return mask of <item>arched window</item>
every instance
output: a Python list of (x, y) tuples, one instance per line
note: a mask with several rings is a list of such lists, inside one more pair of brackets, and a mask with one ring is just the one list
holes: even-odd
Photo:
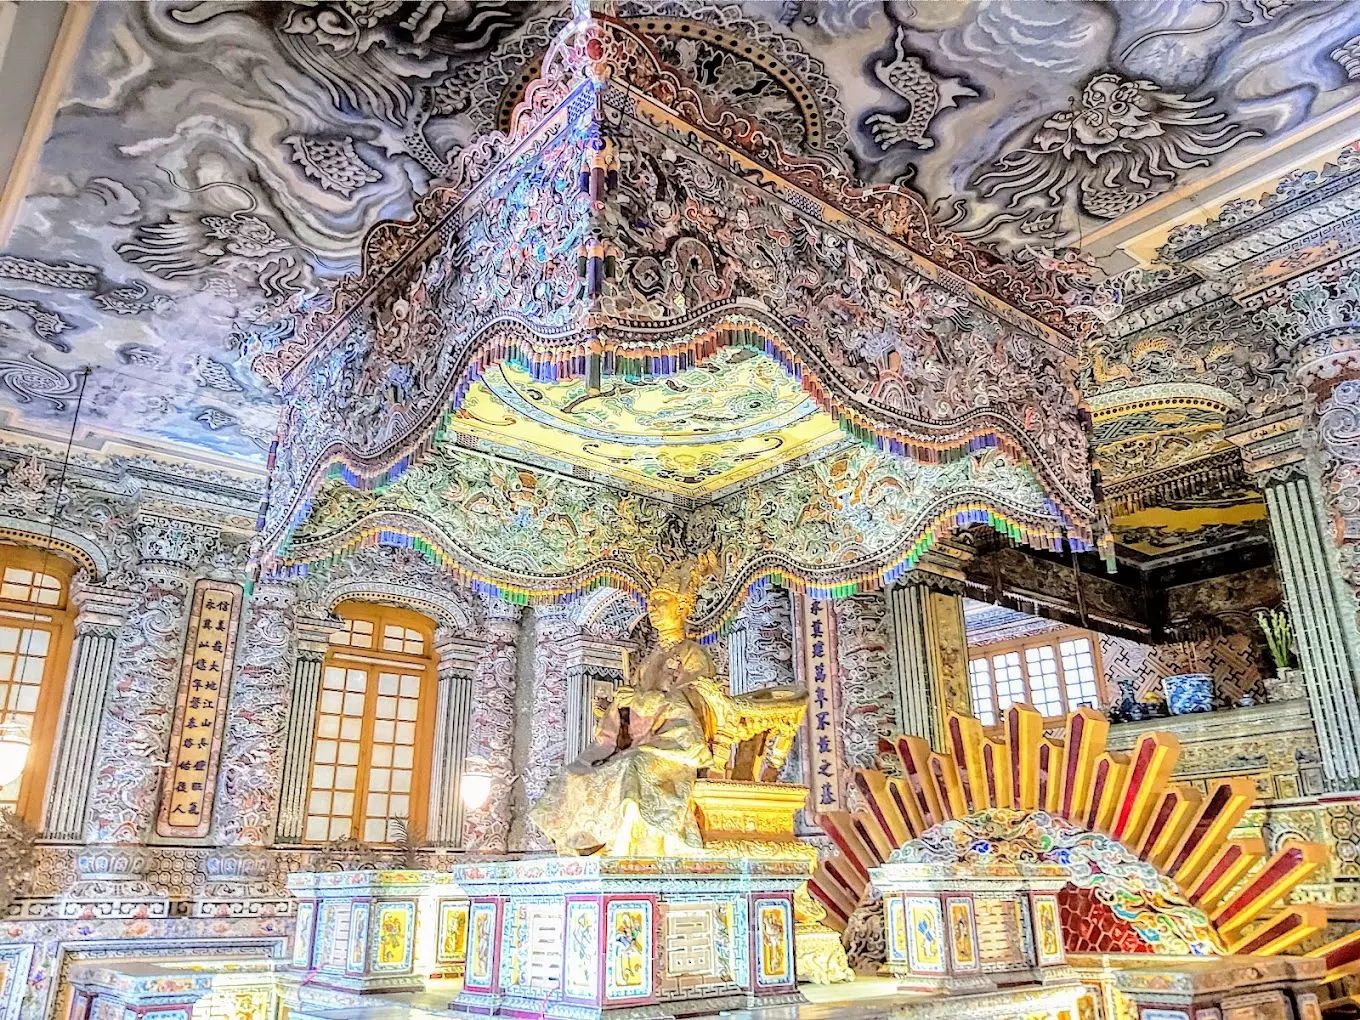
[(17, 780), (0, 789), (0, 808), (14, 811), (22, 820), (36, 825), (41, 814), (44, 786), (59, 716), (71, 640), (70, 616), (68, 602), (72, 565), (57, 554), (10, 544), (0, 544), (0, 723), (15, 724), (31, 741), (25, 769)]
[(317, 843), (356, 837), (362, 842), (388, 843), (396, 839), (399, 819), (414, 838), (423, 831), (427, 807), (436, 677), (433, 643), (434, 622), (409, 610), (349, 601), (335, 609), (347, 626), (332, 636), (321, 679), (303, 840)]

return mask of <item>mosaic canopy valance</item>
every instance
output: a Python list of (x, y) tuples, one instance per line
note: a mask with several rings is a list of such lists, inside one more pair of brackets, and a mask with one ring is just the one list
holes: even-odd
[(1083, 420), (1074, 384), (1078, 341), (1065, 329), (1059, 277), (995, 258), (934, 227), (917, 199), (900, 187), (857, 187), (828, 160), (790, 155), (749, 120), (708, 104), (621, 21), (579, 17), (545, 56), (543, 76), (529, 86), (507, 133), (486, 136), (460, 154), (452, 178), (427, 193), (412, 220), (378, 225), (366, 239), (363, 270), (323, 302), (260, 327), (249, 342), (255, 370), (281, 388), (287, 405), (272, 466), (272, 489), (262, 527), (267, 570), (288, 571), (359, 542), (413, 543), (471, 578), (531, 597), (560, 596), (600, 582), (645, 588), (649, 561), (713, 547), (724, 565), (724, 594), (771, 574), (820, 589), (877, 582), (911, 565), (933, 536), (969, 522), (987, 522), (1032, 545), (1087, 547), (1093, 540), (1094, 509)]

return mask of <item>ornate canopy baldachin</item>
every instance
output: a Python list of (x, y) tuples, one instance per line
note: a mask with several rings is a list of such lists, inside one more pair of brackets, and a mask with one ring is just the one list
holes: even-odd
[(716, 551), (724, 580), (707, 591), (699, 614), (711, 624), (750, 585), (768, 577), (827, 594), (885, 582), (910, 567), (937, 536), (971, 523), (988, 523), (1019, 541), (1043, 548), (1089, 548), (1096, 534), (1086, 423), (1074, 382), (1081, 336), (1066, 321), (1061, 270), (1005, 261), (934, 226), (918, 198), (901, 186), (860, 187), (827, 158), (790, 153), (751, 120), (711, 104), (624, 22), (583, 11), (553, 44), (504, 132), (486, 135), (460, 153), (451, 176), (420, 199), (413, 219), (377, 225), (365, 240), (362, 271), (322, 299), (296, 303), (253, 331), (247, 345), (254, 369), (281, 390), (286, 405), (270, 465), (272, 486), (261, 521), (263, 569), (285, 575), (368, 542), (415, 546), (473, 582), (517, 598), (561, 598), (603, 583), (645, 592), (656, 564), (687, 552)]

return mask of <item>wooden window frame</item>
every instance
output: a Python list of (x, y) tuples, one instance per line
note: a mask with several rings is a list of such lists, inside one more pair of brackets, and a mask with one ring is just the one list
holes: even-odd
[[(0, 543), (0, 579), (6, 567), (26, 569), (54, 576), (61, 582), (60, 596), (55, 606), (0, 597), (0, 613), (51, 617), (50, 621), (0, 616), (0, 622), (21, 624), (32, 629), (41, 629), (49, 634), (49, 653), (45, 661), (37, 709), (34, 715), (29, 749), (15, 811), (20, 820), (33, 827), (40, 823), (66, 686), (74, 629), (70, 605), (71, 583), (75, 573), (74, 565), (56, 552), (9, 543)], [(0, 722), (7, 715), (0, 709)]]
[[(342, 669), (363, 668), (368, 674), (359, 740), (360, 746), (349, 838), (374, 845), (392, 845), (388, 842), (374, 843), (361, 839), (366, 808), (378, 693), (377, 676), (391, 666), (403, 672), (421, 674), (421, 688), (417, 706), (416, 728), (407, 824), (412, 837), (425, 831), (427, 825), (437, 700), (437, 659), (434, 653), (435, 621), (411, 609), (361, 601), (347, 601), (335, 607), (335, 614), (345, 620), (364, 620), (372, 623), (375, 646), (381, 646), (385, 624), (393, 624), (418, 631), (424, 639), (426, 653), (419, 655), (333, 643), (329, 645), (321, 669), (334, 667)], [(305, 839), (314, 772), (316, 744), (322, 719), (319, 703), (325, 692), (324, 686), (317, 692), (318, 708), (311, 738), (303, 816), (303, 844), (322, 845), (331, 841)]]
[(999, 708), (994, 657), (1014, 652), (1019, 656), (1025, 696), (1022, 700), (1027, 705), (1034, 705), (1026, 653), (1028, 649), (1048, 646), (1053, 649), (1059, 679), (1058, 690), (1062, 711), (1059, 715), (1045, 716), (1046, 720), (1060, 718), (1072, 711), (1068, 698), (1066, 670), (1063, 666), (1061, 647), (1062, 642), (1077, 639), (1086, 639), (1090, 645), (1097, 695), (1097, 711), (1106, 708), (1104, 694), (1106, 685), (1098, 638), (1095, 633), (1078, 628), (1067, 627), (1028, 636), (1020, 639), (968, 646), (967, 653), (970, 707), (974, 712), (972, 663), (980, 658), (987, 661), (989, 682), (995, 719), (991, 725), (1000, 725), (1004, 720), (1004, 710)]

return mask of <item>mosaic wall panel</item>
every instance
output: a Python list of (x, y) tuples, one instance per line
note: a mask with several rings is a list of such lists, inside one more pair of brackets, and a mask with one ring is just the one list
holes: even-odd
[(893, 737), (901, 728), (896, 702), (897, 694), (890, 648), (892, 638), (887, 617), (887, 604), (881, 593), (875, 592), (835, 601), (837, 670), (840, 690), (845, 760), (849, 768), (880, 768), (887, 764), (889, 756), (879, 754), (879, 740)]

